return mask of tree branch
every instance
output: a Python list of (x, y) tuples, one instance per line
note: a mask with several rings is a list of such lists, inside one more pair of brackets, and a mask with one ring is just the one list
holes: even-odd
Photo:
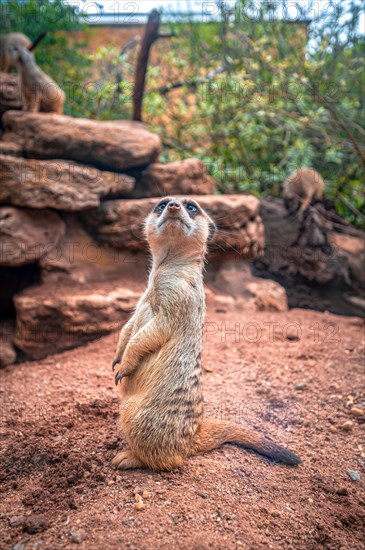
[(173, 32), (169, 33), (159, 33), (159, 35), (157, 37), (158, 39), (171, 38), (176, 36), (177, 35)]
[(217, 69), (210, 71), (206, 77), (199, 77), (191, 79), (175, 82), (162, 87), (151, 90), (151, 93), (158, 93), (162, 95), (165, 95), (174, 90), (185, 86), (193, 88), (200, 84), (207, 83), (214, 79), (215, 76), (224, 72), (225, 71), (224, 67), (218, 67)]
[(33, 51), (43, 39), (44, 39), (47, 34), (46, 30), (45, 32), (43, 32), (39, 35), (36, 38), (31, 45), (29, 49), (31, 51)]
[(160, 23), (160, 13), (154, 9), (150, 14), (143, 35), (137, 63), (133, 99), (133, 120), (140, 121), (142, 120), (142, 106), (146, 80), (146, 76), (150, 52), (151, 47), (155, 41), (161, 38), (169, 38), (174, 35), (171, 33), (159, 33)]

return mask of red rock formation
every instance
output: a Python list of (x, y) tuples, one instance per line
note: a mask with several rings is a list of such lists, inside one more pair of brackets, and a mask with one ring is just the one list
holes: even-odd
[(130, 193), (134, 185), (134, 179), (127, 175), (98, 170), (94, 167), (79, 164), (71, 161), (58, 160), (34, 160), (10, 156), (0, 155), (0, 204), (11, 204), (17, 206), (35, 208), (52, 208), (63, 211), (79, 211), (99, 205), (100, 198), (112, 195), (119, 197)]
[(12, 111), (7, 111), (3, 116), (4, 140), (15, 141), (21, 144), (24, 156), (41, 159), (65, 159), (83, 163), (101, 168), (105, 170), (120, 171), (138, 167), (142, 167), (156, 161), (161, 151), (161, 141), (159, 136), (148, 131), (142, 123), (127, 121), (103, 121), (73, 118), (68, 116), (49, 113), (35, 113)]
[(207, 169), (201, 161), (196, 159), (188, 159), (166, 164), (154, 163), (142, 172), (141, 176), (137, 179), (137, 183), (135, 188), (131, 194), (131, 198), (137, 198), (158, 197), (170, 195), (207, 195), (214, 194), (216, 190), (216, 184), (213, 178), (208, 174)]

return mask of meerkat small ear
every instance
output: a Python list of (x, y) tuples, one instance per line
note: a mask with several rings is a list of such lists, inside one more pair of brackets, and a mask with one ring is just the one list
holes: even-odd
[(217, 227), (215, 223), (211, 220), (210, 219), (209, 226), (208, 241), (210, 241), (214, 240), (215, 237), (217, 232)]

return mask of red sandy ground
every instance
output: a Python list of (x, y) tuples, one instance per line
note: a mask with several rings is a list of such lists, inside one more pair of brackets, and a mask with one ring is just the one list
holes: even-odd
[[(364, 549), (365, 501), (365, 466), (364, 419), (350, 414), (351, 402), (364, 408), (363, 322), (357, 318), (348, 318), (302, 310), (293, 310), (287, 313), (256, 313), (251, 315), (222, 308), (208, 310), (207, 329), (208, 335), (203, 354), (206, 414), (251, 423), (297, 452), (304, 462), (297, 469), (273, 464), (253, 453), (228, 445), (209, 454), (188, 459), (181, 470), (160, 474), (142, 470), (119, 472), (111, 468), (110, 459), (126, 445), (117, 428), (118, 400), (110, 366), (115, 350), (115, 334), (87, 345), (40, 361), (11, 366), (2, 371), (2, 485), (0, 527), (1, 547), (53, 549), (78, 546), (87, 549), (113, 548), (164, 549), (261, 549)], [(135, 508), (135, 491), (152, 493), (141, 512)], [(222, 327), (232, 331), (235, 322), (240, 323), (240, 340), (235, 343), (233, 334), (223, 334)], [(361, 473), (361, 481), (351, 481), (347, 473), (351, 469)], [(354, 423), (348, 432), (341, 426), (349, 420)], [(294, 339), (299, 325), (300, 339)]]

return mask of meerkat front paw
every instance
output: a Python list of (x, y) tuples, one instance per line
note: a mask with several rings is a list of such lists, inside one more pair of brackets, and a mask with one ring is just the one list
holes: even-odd
[(124, 377), (128, 375), (127, 374), (125, 371), (119, 371), (119, 369), (116, 373), (115, 378), (115, 384), (117, 387), (119, 381), (120, 383)]
[(122, 363), (119, 369), (116, 373), (115, 378), (115, 384), (118, 385), (118, 381), (119, 382), (125, 377), (130, 375), (134, 373), (137, 367), (138, 366), (128, 361), (126, 357), (123, 357), (123, 360), (121, 361), (116, 358), (113, 362), (113, 371), (116, 364), (121, 363)]
[(128, 469), (143, 468), (144, 464), (134, 455), (132, 451), (127, 450), (119, 453), (113, 458), (112, 463), (115, 468), (120, 469)]

